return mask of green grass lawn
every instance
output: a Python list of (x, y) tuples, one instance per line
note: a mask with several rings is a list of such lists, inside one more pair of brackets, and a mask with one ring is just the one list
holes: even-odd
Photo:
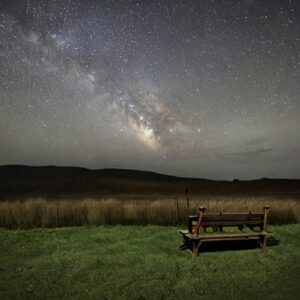
[(260, 249), (232, 251), (206, 252), (195, 258), (187, 251), (178, 251), (181, 239), (176, 227), (142, 226), (82, 227), (69, 227), (56, 229), (11, 230), (0, 229), (0, 299), (179, 299), (299, 299), (300, 291), (300, 225), (270, 226), (273, 235), (281, 242), (277, 245), (269, 247), (267, 253), (261, 253)]

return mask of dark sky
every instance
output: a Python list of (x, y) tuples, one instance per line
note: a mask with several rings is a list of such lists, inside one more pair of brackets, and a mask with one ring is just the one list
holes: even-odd
[(217, 179), (248, 179), (264, 177), (287, 178), (300, 178), (300, 0), (188, 1), (70, 1), (66, 0), (48, 1), (30, 0), (24, 1), (0, 0), (0, 164), (55, 165), (80, 166), (91, 168), (124, 168), (150, 170), (170, 174)]

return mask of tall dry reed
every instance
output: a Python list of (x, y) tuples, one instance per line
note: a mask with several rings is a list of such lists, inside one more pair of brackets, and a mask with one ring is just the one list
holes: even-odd
[[(141, 225), (145, 224), (170, 225), (185, 224), (187, 220), (187, 211), (185, 199), (169, 199), (143, 200), (91, 199), (73, 200), (67, 199), (63, 200), (29, 199), (24, 201), (17, 200), (0, 202), (0, 227), (13, 228), (49, 227), (76, 226), (87, 224), (98, 225), (102, 224), (106, 225), (123, 224)], [(251, 212), (262, 211), (263, 206), (267, 204), (271, 206), (269, 217), (269, 224), (300, 223), (300, 201), (293, 199), (259, 198), (228, 198), (219, 196), (211, 198), (207, 197), (202, 197), (191, 201), (190, 206), (190, 214), (197, 213), (198, 206), (203, 205), (207, 207), (207, 212)], [(179, 216), (177, 209), (177, 200), (179, 203)]]

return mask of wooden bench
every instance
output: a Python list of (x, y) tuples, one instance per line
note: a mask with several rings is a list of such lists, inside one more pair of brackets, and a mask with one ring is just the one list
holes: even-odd
[[(253, 212), (245, 213), (205, 213), (205, 207), (199, 207), (198, 215), (188, 216), (188, 230), (180, 230), (179, 232), (183, 235), (184, 241), (183, 245), (179, 246), (181, 250), (190, 249), (195, 257), (199, 254), (199, 249), (202, 244), (207, 242), (211, 242), (231, 240), (257, 240), (264, 252), (267, 248), (267, 238), (269, 234), (267, 231), (267, 221), (269, 209), (269, 206), (264, 206), (264, 211), (261, 213), (251, 213)], [(228, 233), (224, 232), (224, 227), (237, 227), (240, 232)], [(210, 227), (213, 229), (213, 233), (208, 233), (206, 229)]]

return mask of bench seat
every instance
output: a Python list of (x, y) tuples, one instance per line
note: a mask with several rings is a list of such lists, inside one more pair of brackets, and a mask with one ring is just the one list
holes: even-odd
[(266, 232), (262, 231), (263, 232), (251, 233), (205, 233), (197, 235), (190, 234), (187, 230), (180, 230), (179, 232), (185, 236), (183, 237), (185, 237), (192, 240), (201, 240), (204, 242), (205, 240), (214, 241), (226, 240), (230, 240), (259, 239), (263, 236), (269, 236), (270, 234)]

